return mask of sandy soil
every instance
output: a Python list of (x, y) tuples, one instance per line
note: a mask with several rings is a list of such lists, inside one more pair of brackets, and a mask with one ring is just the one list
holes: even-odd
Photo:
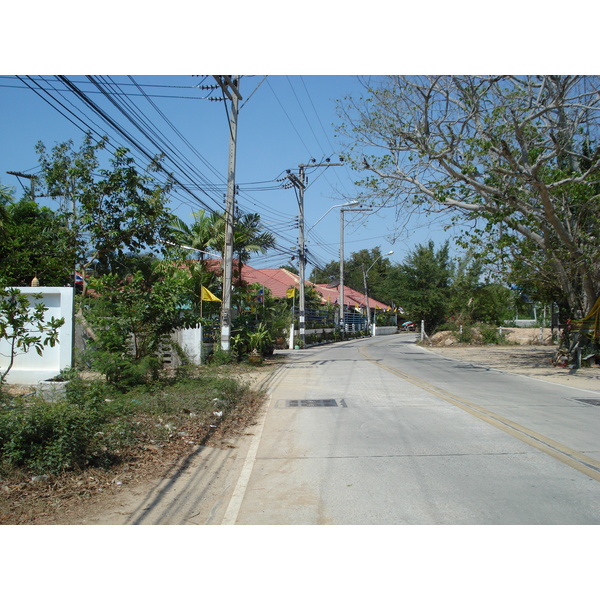
[[(573, 369), (554, 366), (551, 362), (559, 347), (550, 343), (550, 330), (546, 329), (540, 334), (540, 328), (532, 329), (504, 328), (509, 342), (516, 345), (499, 346), (493, 345), (462, 345), (455, 343), (448, 334), (437, 334), (431, 339), (432, 345), (423, 344), (424, 348), (447, 357), (483, 366), (536, 378), (542, 380), (570, 386), (581, 389), (600, 392), (600, 369), (597, 365), (589, 368)], [(540, 338), (544, 343), (540, 344)]]
[(556, 347), (542, 346), (522, 346), (518, 347), (506, 346), (485, 346), (477, 348), (471, 347), (432, 347), (426, 346), (427, 350), (455, 359), (487, 367), (528, 376), (581, 389), (600, 392), (600, 368), (595, 367), (576, 370), (552, 366), (551, 360), (556, 351)]

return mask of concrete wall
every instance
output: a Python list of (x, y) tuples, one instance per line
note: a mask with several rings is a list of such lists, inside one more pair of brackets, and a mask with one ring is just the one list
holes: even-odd
[[(21, 287), (15, 288), (28, 297), (32, 305), (43, 303), (48, 309), (45, 314), (45, 319), (49, 321), (52, 317), (65, 319), (65, 323), (59, 330), (58, 343), (54, 347), (46, 346), (41, 357), (33, 347), (25, 354), (20, 353), (16, 356), (14, 364), (6, 379), (7, 383), (30, 385), (35, 385), (41, 381), (55, 377), (64, 369), (72, 366), (73, 322), (73, 288), (65, 287)], [(4, 340), (0, 340), (0, 368), (6, 368), (11, 346)], [(33, 294), (43, 294), (41, 299), (34, 298)]]
[(373, 325), (373, 336), (378, 336), (396, 334), (398, 330), (397, 326), (381, 326)]
[[(205, 364), (207, 357), (213, 349), (214, 344), (203, 342), (203, 329), (201, 325), (196, 328), (184, 329), (176, 330), (171, 336), (172, 340), (178, 344), (184, 352), (192, 364), (197, 365)], [(175, 353), (172, 353), (172, 360), (176, 363), (171, 366), (176, 366), (181, 362), (176, 358)]]

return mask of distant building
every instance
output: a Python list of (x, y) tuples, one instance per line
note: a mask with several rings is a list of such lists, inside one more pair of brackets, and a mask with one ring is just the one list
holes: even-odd
[[(242, 266), (242, 281), (247, 284), (256, 283), (269, 290), (274, 298), (286, 298), (289, 288), (299, 288), (299, 276), (284, 268), (266, 269), (256, 269), (245, 263)], [(305, 279), (305, 287), (315, 289), (321, 299), (322, 305), (339, 305), (340, 286), (328, 284), (315, 284)], [(366, 297), (363, 293), (344, 285), (344, 304), (347, 310), (364, 311), (366, 307)], [(370, 312), (379, 311), (392, 311), (392, 307), (369, 296), (368, 301)], [(221, 261), (214, 259), (204, 261), (208, 269), (218, 273), (221, 269)], [(234, 283), (239, 280), (237, 261), (234, 261)]]

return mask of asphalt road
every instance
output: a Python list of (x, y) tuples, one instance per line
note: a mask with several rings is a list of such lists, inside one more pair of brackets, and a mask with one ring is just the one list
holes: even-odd
[(313, 348), (294, 353), (270, 383), (270, 401), (263, 418), (251, 439), (218, 511), (211, 514), (225, 524), (598, 524), (600, 515), (600, 395), (452, 360), (415, 346), (415, 334), (402, 334)]

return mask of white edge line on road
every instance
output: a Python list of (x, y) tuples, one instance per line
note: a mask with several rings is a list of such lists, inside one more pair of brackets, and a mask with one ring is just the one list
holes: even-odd
[(254, 464), (258, 449), (261, 439), (264, 426), (271, 402), (272, 392), (268, 389), (269, 400), (265, 409), (256, 433), (253, 438), (242, 468), (240, 475), (221, 524), (224, 525), (235, 525), (247, 487)]

